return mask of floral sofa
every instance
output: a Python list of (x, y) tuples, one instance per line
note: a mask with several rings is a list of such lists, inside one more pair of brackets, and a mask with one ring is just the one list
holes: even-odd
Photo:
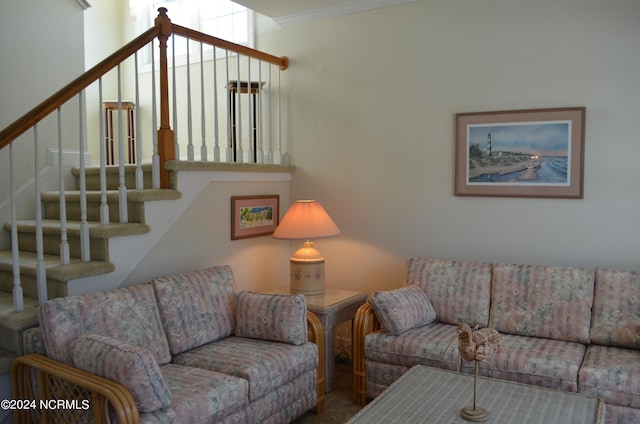
[(374, 292), (368, 303), (359, 308), (354, 321), (354, 401), (362, 405), (370, 398), (375, 397), (412, 366), (420, 364), (466, 373), (473, 373), (474, 364), (461, 359), (457, 346), (457, 325), (462, 322), (475, 326), (494, 328), (501, 333), (501, 349), (480, 366), (480, 375), (600, 397), (606, 402), (606, 422), (612, 424), (640, 423), (640, 273), (617, 270), (484, 263), (409, 257), (404, 287), (395, 290)]
[(25, 335), (25, 349), (36, 352), (17, 358), (12, 367), (12, 387), (14, 399), (60, 399), (73, 403), (50, 409), (34, 408), (30, 411), (18, 411), (16, 422), (46, 421), (39, 414), (59, 414), (47, 418), (53, 422), (230, 423), (288, 423), (314, 407), (319, 414), (324, 403), (323, 334), (319, 319), (306, 310), (306, 298), (301, 295), (272, 295), (236, 291), (230, 266), (219, 266), (202, 270), (157, 278), (148, 283), (114, 290), (48, 300), (39, 309), (40, 328)]

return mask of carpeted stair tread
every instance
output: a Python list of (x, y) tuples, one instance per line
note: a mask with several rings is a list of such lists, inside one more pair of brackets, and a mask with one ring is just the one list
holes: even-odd
[[(146, 234), (150, 231), (150, 227), (146, 224), (138, 223), (112, 223), (104, 225), (96, 222), (88, 222), (89, 232), (91, 237), (107, 239), (108, 238), (132, 235)], [(42, 221), (42, 228), (43, 234), (50, 234), (59, 235), (61, 232), (60, 221), (54, 219), (50, 220), (46, 219)], [(35, 233), (36, 229), (36, 224), (35, 220), (18, 220), (16, 222), (18, 231)], [(81, 222), (77, 221), (67, 221), (67, 231), (68, 235), (79, 235), (80, 231)], [(3, 228), (7, 231), (11, 231), (11, 223), (5, 223)]]
[[(175, 200), (180, 198), (181, 194), (179, 191), (170, 189), (141, 189), (143, 190), (127, 189), (127, 200), (134, 202), (156, 201), (163, 200)], [(59, 201), (60, 191), (41, 191), (41, 199), (44, 201)], [(87, 202), (99, 202), (102, 195), (100, 191), (86, 191)], [(69, 201), (79, 201), (81, 192), (78, 190), (67, 190), (64, 197)], [(118, 201), (119, 197), (119, 190), (106, 190), (107, 203), (112, 203)]]
[[(83, 262), (77, 258), (71, 258), (70, 264), (66, 265), (60, 264), (60, 257), (52, 255), (43, 255), (43, 261), (45, 265), (47, 277), (53, 279), (60, 281), (67, 281), (109, 273), (114, 271), (115, 267), (112, 263), (103, 261), (95, 261)], [(20, 262), (20, 273), (26, 275), (36, 275), (37, 256), (36, 253), (26, 252), (20, 252), (19, 260)], [(0, 271), (12, 272), (12, 252), (9, 250), (0, 250)]]

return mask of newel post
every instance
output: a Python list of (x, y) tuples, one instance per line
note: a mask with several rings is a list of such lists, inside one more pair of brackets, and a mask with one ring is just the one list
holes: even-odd
[(167, 9), (162, 7), (158, 9), (159, 14), (154, 23), (160, 27), (159, 42), (160, 54), (159, 58), (160, 62), (159, 68), (160, 100), (160, 127), (158, 130), (158, 150), (160, 165), (160, 184), (161, 188), (169, 188), (169, 172), (164, 168), (167, 161), (175, 159), (175, 152), (174, 133), (170, 126), (169, 109), (169, 93), (168, 74), (167, 43), (168, 39), (172, 32), (171, 22), (167, 15)]

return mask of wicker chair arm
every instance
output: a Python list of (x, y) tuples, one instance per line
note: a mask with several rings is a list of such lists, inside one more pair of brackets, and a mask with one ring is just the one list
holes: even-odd
[[(134, 399), (126, 387), (114, 381), (100, 377), (38, 354), (28, 354), (15, 359), (11, 367), (12, 398), (29, 405), (29, 409), (14, 410), (14, 420), (16, 424), (36, 422), (80, 422), (109, 423), (109, 405), (119, 423), (139, 423), (139, 415)], [(52, 407), (40, 407), (42, 401)], [(65, 405), (58, 405), (57, 401), (65, 401)]]
[(354, 318), (353, 325), (353, 402), (358, 405), (363, 406), (366, 404), (366, 368), (364, 352), (364, 340), (366, 335), (375, 331), (379, 330), (381, 326), (371, 307), (371, 305), (367, 302), (358, 309)]
[(318, 348), (319, 362), (317, 369), (317, 404), (315, 408), (315, 413), (319, 414), (324, 410), (325, 392), (324, 388), (325, 384), (325, 374), (324, 365), (325, 361), (324, 354), (325, 349), (324, 346), (324, 332), (320, 320), (314, 313), (307, 311), (308, 340), (316, 344)]

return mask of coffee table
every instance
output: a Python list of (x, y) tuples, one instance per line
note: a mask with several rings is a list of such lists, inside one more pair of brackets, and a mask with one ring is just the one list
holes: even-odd
[[(473, 405), (473, 376), (419, 365), (409, 370), (348, 422), (354, 424), (391, 423), (458, 424), (469, 424), (460, 415), (460, 408)], [(489, 411), (490, 417), (485, 423), (568, 424), (604, 424), (605, 404), (601, 399), (579, 394), (559, 391), (494, 379), (479, 377), (478, 384), (477, 406), (482, 407)]]

